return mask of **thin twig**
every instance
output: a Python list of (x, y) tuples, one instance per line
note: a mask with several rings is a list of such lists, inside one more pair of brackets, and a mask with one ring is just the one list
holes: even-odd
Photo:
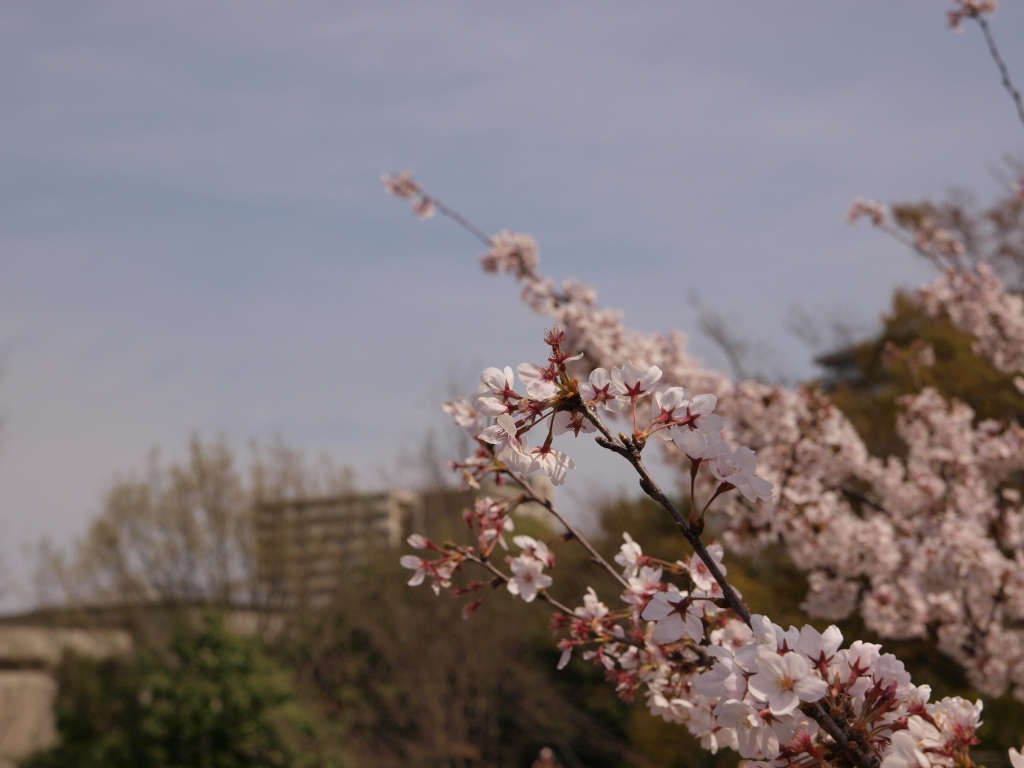
[(467, 219), (457, 212), (443, 204), (435, 198), (424, 195), (424, 199), (429, 200), (441, 214), (447, 216), (472, 234), (488, 246), (492, 246), (493, 242), (491, 238)]
[(988, 23), (984, 16), (979, 14), (974, 17), (981, 28), (991, 54), (1000, 72), (1003, 86), (1010, 95), (1016, 107), (1017, 113), (1022, 125), (1024, 125), (1024, 103), (1020, 93), (1012, 83), (1008, 69), (998, 49)]
[(542, 506), (556, 518), (588, 552), (594, 562), (603, 568), (624, 588), (629, 589), (629, 584), (617, 570), (607, 562), (582, 534), (579, 530), (568, 521), (564, 515), (555, 508), (551, 501), (539, 496), (525, 477), (510, 470), (509, 474), (523, 487), (529, 500)]
[[(509, 577), (488, 560), (466, 551), (462, 552), (466, 559), (483, 567), (492, 573), (497, 579), (506, 584), (512, 580)], [(575, 616), (574, 612), (568, 607), (551, 597), (543, 590), (538, 590), (537, 596), (541, 599), (568, 616)]]

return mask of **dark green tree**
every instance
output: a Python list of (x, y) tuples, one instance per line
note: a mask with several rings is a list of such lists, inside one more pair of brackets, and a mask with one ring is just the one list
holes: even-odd
[(245, 768), (295, 765), (295, 756), (281, 727), (282, 708), (293, 700), (286, 681), (277, 667), (262, 653), (258, 639), (240, 637), (229, 631), (218, 617), (210, 613), (197, 626), (181, 623), (166, 649), (143, 649), (132, 659), (111, 659), (101, 662), (68, 657), (58, 671), (60, 690), (56, 710), (61, 741), (55, 748), (35, 755), (23, 764), (28, 768)]

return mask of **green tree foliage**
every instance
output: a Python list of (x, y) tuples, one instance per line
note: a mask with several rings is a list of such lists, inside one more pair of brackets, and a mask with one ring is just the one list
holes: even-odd
[(293, 702), (286, 675), (263, 654), (256, 639), (239, 637), (226, 629), (220, 619), (210, 613), (197, 628), (183, 623), (175, 632), (167, 650), (145, 649), (132, 659), (112, 659), (101, 662), (67, 657), (58, 672), (60, 691), (56, 711), (61, 741), (55, 748), (35, 755), (24, 764), (25, 768), (239, 768), (298, 766), (299, 762), (287, 728), (309, 729), (289, 714), (288, 705)]

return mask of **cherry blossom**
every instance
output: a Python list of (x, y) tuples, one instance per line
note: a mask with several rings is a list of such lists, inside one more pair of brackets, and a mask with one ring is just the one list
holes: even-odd
[(662, 376), (662, 371), (656, 366), (642, 368), (627, 360), (626, 364), (620, 368), (612, 368), (610, 378), (617, 396), (635, 404), (638, 399), (650, 393), (653, 387)]
[(713, 473), (721, 481), (736, 488), (750, 501), (755, 501), (760, 498), (771, 498), (772, 483), (754, 475), (756, 468), (756, 455), (751, 449), (740, 446), (730, 452), (718, 453), (710, 464)]
[(524, 474), (528, 474), (538, 467), (536, 459), (526, 453), (527, 446), (524, 438), (517, 437), (518, 432), (514, 419), (506, 414), (498, 417), (495, 424), (483, 430), (479, 436), (480, 440), (495, 445), (495, 455), (513, 470)]
[(507, 588), (510, 593), (518, 596), (527, 603), (532, 602), (537, 596), (540, 590), (551, 586), (553, 578), (543, 573), (543, 564), (535, 558), (524, 555), (511, 560), (510, 566), (513, 576), (507, 583)]
[(670, 589), (669, 591), (656, 593), (641, 614), (644, 619), (655, 621), (656, 625), (653, 637), (656, 642), (663, 643), (675, 642), (685, 635), (698, 643), (703, 638), (704, 632), (700, 611), (686, 592)]
[(552, 431), (553, 437), (572, 432), (575, 437), (582, 433), (593, 433), (595, 428), (580, 411), (559, 411), (554, 417)]
[(767, 703), (773, 715), (789, 715), (796, 709), (800, 701), (809, 702), (817, 701), (828, 693), (828, 683), (814, 674), (808, 661), (798, 653), (790, 652), (780, 656), (772, 651), (759, 654), (757, 664), (757, 672), (748, 682), (748, 689), (753, 696)]
[(403, 568), (414, 570), (415, 572), (408, 582), (408, 586), (417, 586), (423, 582), (427, 573), (426, 561), (418, 557), (411, 555), (401, 556), (400, 563)]
[(479, 414), (465, 397), (460, 397), (455, 400), (444, 403), (443, 408), (444, 412), (449, 413), (453, 418), (456, 424), (461, 427), (474, 436), (480, 432), (482, 426)]
[(568, 470), (574, 470), (576, 466), (572, 459), (562, 452), (554, 449), (549, 446), (542, 446), (533, 450), (530, 455), (535, 461), (535, 465), (545, 472), (554, 486), (558, 486), (564, 484)]
[(590, 372), (588, 381), (579, 383), (578, 387), (581, 398), (586, 402), (592, 403), (609, 411), (615, 412), (619, 411), (624, 407), (624, 403), (618, 399), (618, 394), (607, 371), (603, 368), (596, 368)]
[(545, 400), (554, 396), (558, 390), (557, 385), (558, 371), (551, 366), (545, 368), (529, 363), (522, 363), (517, 368), (520, 379), (526, 387), (528, 396), (536, 400)]

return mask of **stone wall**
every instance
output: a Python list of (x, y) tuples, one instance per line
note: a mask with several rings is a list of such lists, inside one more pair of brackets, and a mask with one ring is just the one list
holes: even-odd
[(18, 626), (0, 626), (0, 768), (14, 768), (18, 761), (38, 750), (52, 746), (58, 739), (54, 714), (57, 684), (51, 673), (66, 652), (97, 659), (131, 652), (133, 643), (128, 632), (116, 630), (96, 630)]

